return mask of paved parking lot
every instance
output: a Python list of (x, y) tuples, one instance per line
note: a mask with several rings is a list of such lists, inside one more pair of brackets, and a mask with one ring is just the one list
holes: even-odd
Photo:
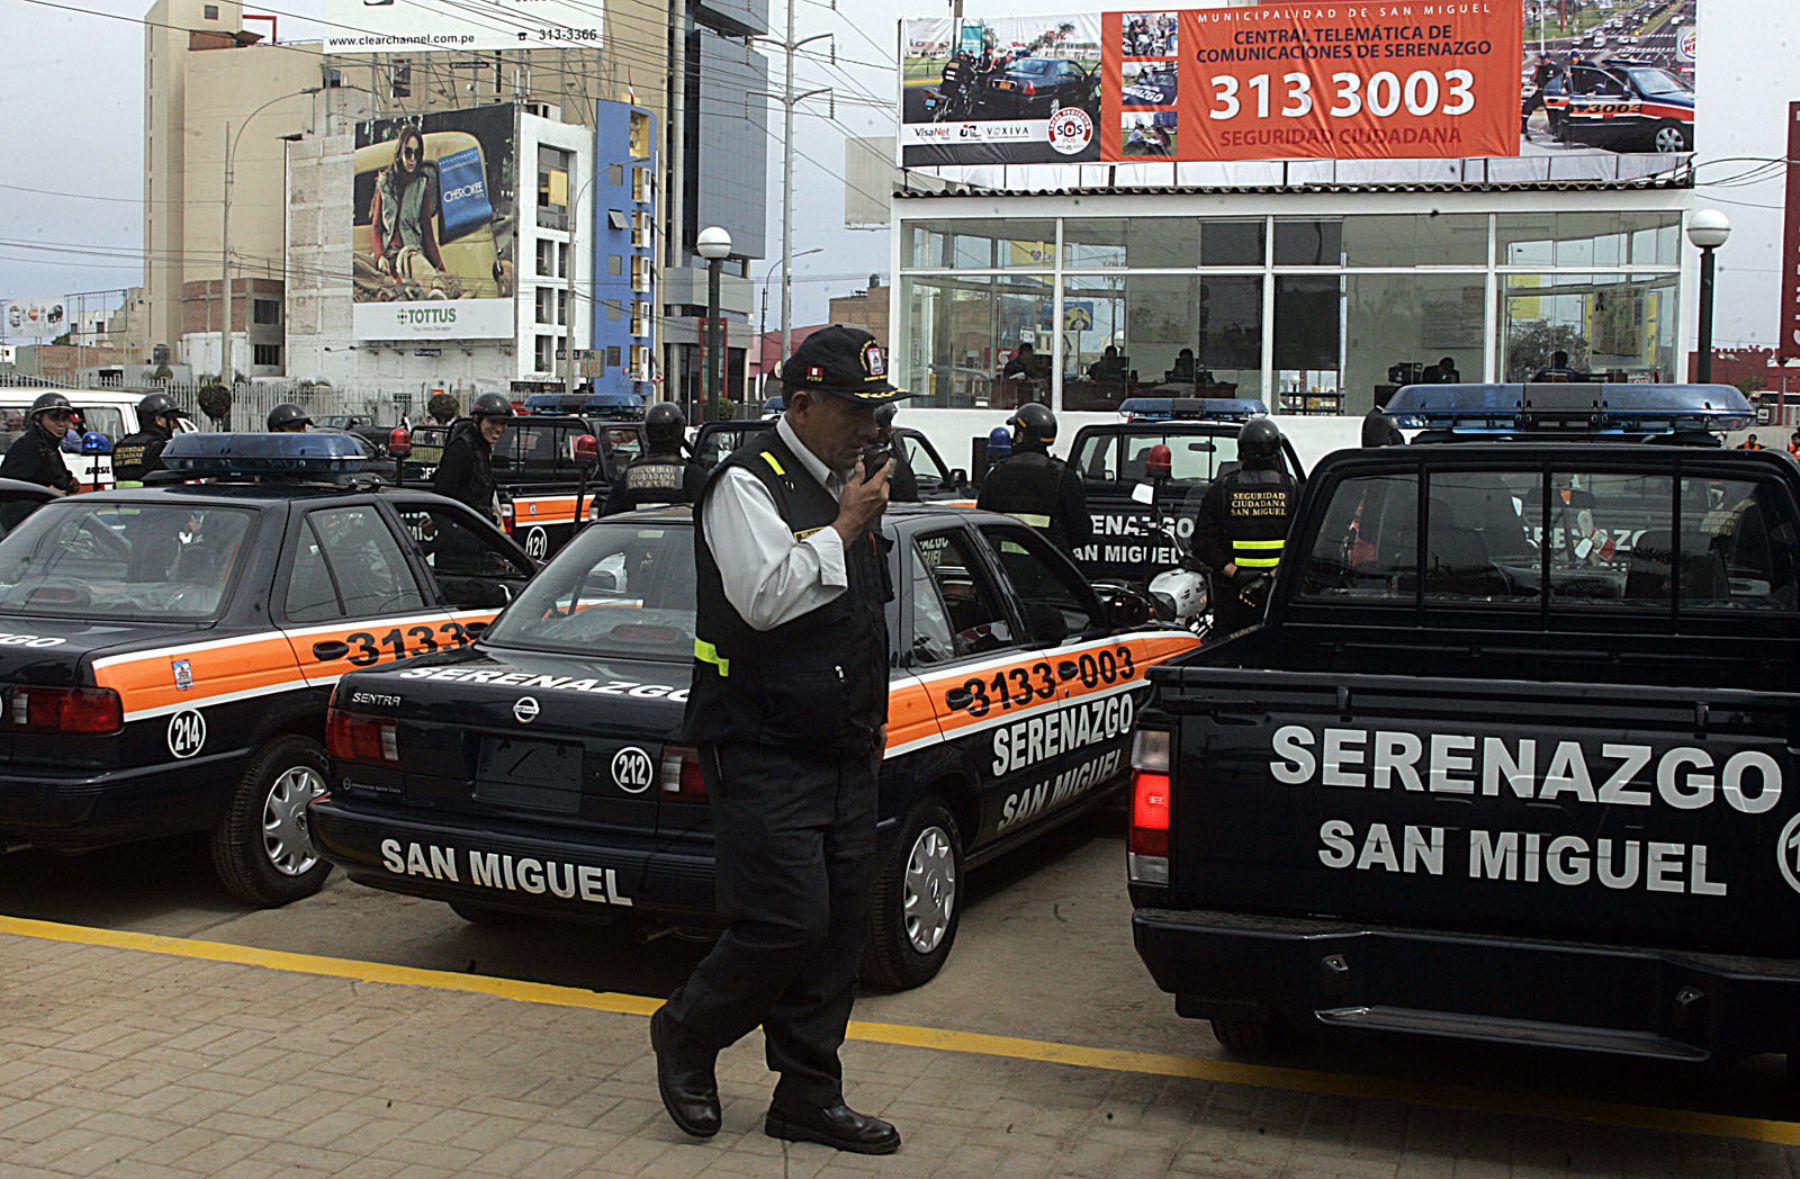
[(1059, 1175), (1800, 1175), (1800, 1113), (1771, 1059), (1716, 1075), (1379, 1041), (1300, 1045), (1257, 1064), (1225, 1060), (1203, 1024), (1178, 1020), (1131, 954), (1116, 837), (1075, 832), (978, 878), (957, 950), (943, 976), (918, 992), (865, 997), (845, 1055), (852, 1103), (898, 1122), (907, 1142), (896, 1158), (866, 1159), (772, 1141), (759, 1132), (770, 1083), (754, 1036), (721, 1059), (727, 1132), (702, 1145), (678, 1135), (657, 1105), (644, 1017), (703, 949), (672, 937), (641, 947), (621, 931), (529, 924), (509, 930), (471, 929), (443, 908), (335, 882), (322, 896), (278, 912), (247, 913), (220, 898), (192, 844), (168, 843), (76, 860), (14, 855), (1, 866), (0, 1010), (0, 1174), (447, 1175)]

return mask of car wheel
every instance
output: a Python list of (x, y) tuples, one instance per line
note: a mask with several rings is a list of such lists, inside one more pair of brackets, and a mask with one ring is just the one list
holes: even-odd
[(276, 907), (319, 892), (332, 866), (318, 855), (311, 839), (306, 806), (325, 791), (327, 755), (317, 742), (297, 736), (282, 736), (263, 747), (253, 758), (226, 811), (211, 835), (211, 852), (216, 873), (227, 891), (240, 900), (263, 907)]
[(913, 807), (894, 842), (881, 854), (872, 898), (863, 966), (863, 978), (887, 989), (902, 990), (920, 986), (938, 973), (949, 955), (960, 920), (960, 886), (963, 864), (962, 846), (956, 821), (941, 799), (929, 796)]
[(1678, 123), (1666, 123), (1657, 129), (1654, 140), (1655, 150), (1660, 154), (1677, 154), (1691, 151), (1691, 141), (1687, 129)]
[(450, 909), (459, 917), (470, 924), (478, 927), (499, 928), (516, 925), (522, 920), (522, 915), (512, 911), (464, 901), (447, 902)]
[(1227, 1051), (1234, 1054), (1255, 1055), (1266, 1052), (1274, 1042), (1278, 1026), (1274, 1018), (1227, 1018), (1223, 1019), (1212, 1019), (1210, 1023), (1214, 1036)]

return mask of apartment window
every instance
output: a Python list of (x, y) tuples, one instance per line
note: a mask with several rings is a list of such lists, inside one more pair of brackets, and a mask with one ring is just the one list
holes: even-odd
[(253, 349), (253, 364), (260, 367), (279, 367), (281, 363), (281, 355), (282, 349), (280, 345), (262, 344), (254, 344)]
[(629, 226), (629, 222), (624, 212), (616, 209), (608, 209), (608, 222), (614, 230), (626, 230)]
[(650, 368), (650, 347), (642, 345), (632, 345), (630, 349), (632, 379), (639, 381), (647, 381), (651, 379)]
[(648, 336), (650, 332), (650, 324), (651, 308), (649, 303), (640, 301), (632, 303), (631, 335), (640, 337)]
[(558, 276), (568, 276), (570, 263), (568, 243), (556, 243), (557, 270)]
[(412, 93), (411, 84), (411, 63), (397, 62), (392, 67), (390, 82), (391, 94), (393, 98), (397, 99), (410, 97)]
[(614, 345), (606, 347), (606, 363), (616, 367), (622, 363), (621, 359), (622, 349), (620, 346)]
[(623, 188), (625, 181), (625, 173), (623, 164), (614, 163), (609, 166), (608, 179), (609, 185), (614, 188)]
[(542, 287), (536, 291), (536, 322), (540, 325), (548, 325), (558, 322), (555, 318), (555, 298), (558, 292), (552, 288)]
[(557, 262), (557, 243), (547, 240), (538, 240), (537, 245), (537, 272), (538, 276), (555, 277), (558, 269)]
[(556, 291), (557, 303), (557, 317), (556, 322), (560, 325), (567, 325), (569, 321), (568, 316), (568, 300), (569, 292), (565, 289)]
[(623, 259), (621, 255), (613, 254), (608, 256), (608, 271), (611, 276), (622, 276), (624, 272), (623, 267)]
[(219, 6), (215, 4), (208, 4), (203, 6), (203, 17), (207, 20), (215, 20), (219, 19)]
[(273, 300), (255, 299), (252, 306), (252, 323), (259, 325), (279, 325), (281, 321), (281, 302)]
[(537, 164), (537, 224), (542, 228), (567, 229), (572, 156), (570, 152), (546, 146), (539, 145)]
[(621, 318), (622, 312), (622, 302), (618, 300), (607, 300), (606, 304), (607, 318), (612, 321), (617, 321)]
[(648, 248), (652, 245), (651, 234), (651, 218), (648, 211), (640, 210), (633, 213), (633, 246), (639, 248)]
[(651, 193), (650, 174), (648, 168), (633, 168), (632, 190), (634, 202), (649, 203), (652, 199)]
[(556, 352), (556, 340), (553, 336), (539, 335), (535, 337), (535, 367), (537, 371), (544, 372), (554, 371)]
[(650, 259), (642, 257), (633, 257), (632, 262), (632, 289), (637, 292), (648, 292), (650, 288)]
[(632, 112), (629, 117), (628, 148), (632, 159), (648, 159), (651, 151), (651, 117), (645, 112)]

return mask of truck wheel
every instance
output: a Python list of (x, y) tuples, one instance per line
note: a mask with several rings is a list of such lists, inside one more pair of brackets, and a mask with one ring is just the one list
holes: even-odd
[(863, 978), (889, 990), (904, 990), (919, 986), (936, 975), (950, 953), (960, 919), (960, 885), (963, 863), (960, 835), (953, 815), (939, 798), (927, 797), (912, 808), (897, 838), (880, 858), (872, 897), (863, 965)]
[(1257, 1055), (1267, 1051), (1272, 1043), (1276, 1027), (1274, 1019), (1230, 1018), (1210, 1020), (1211, 1028), (1216, 1039), (1230, 1054)]
[(311, 840), (305, 806), (325, 791), (327, 757), (318, 742), (292, 735), (277, 738), (257, 752), (210, 839), (215, 872), (230, 895), (260, 907), (277, 907), (319, 892), (332, 866), (318, 855)]
[(451, 910), (460, 918), (474, 926), (488, 928), (500, 928), (518, 924), (522, 916), (511, 911), (484, 905), (462, 901), (447, 902)]

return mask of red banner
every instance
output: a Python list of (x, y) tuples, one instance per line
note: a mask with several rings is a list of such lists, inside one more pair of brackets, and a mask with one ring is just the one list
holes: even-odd
[(1787, 172), (1782, 263), (1779, 271), (1782, 276), (1782, 299), (1781, 328), (1777, 354), (1780, 361), (1800, 358), (1800, 102), (1790, 104), (1787, 145)]
[[(1172, 130), (1176, 158), (1190, 160), (1445, 158), (1519, 155), (1523, 18), (1519, 0), (1465, 0), (1454, 3), (1311, 5), (1292, 3), (1183, 11), (1178, 15), (1181, 68), (1178, 126)], [(1126, 57), (1119, 68), (1128, 75), (1134, 63)]]

